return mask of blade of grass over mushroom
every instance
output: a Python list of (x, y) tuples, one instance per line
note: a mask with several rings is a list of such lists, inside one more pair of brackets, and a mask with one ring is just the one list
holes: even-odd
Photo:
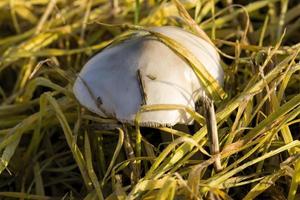
[(167, 36), (158, 32), (150, 30), (141, 26), (122, 24), (113, 25), (109, 25), (102, 23), (98, 23), (101, 25), (108, 26), (116, 28), (122, 28), (120, 27), (128, 28), (133, 30), (137, 30), (127, 35), (118, 37), (113, 43), (118, 43), (116, 42), (122, 41), (137, 33), (136, 31), (141, 31), (148, 33), (147, 32), (155, 36), (156, 37), (163, 43), (172, 49), (177, 54), (185, 59), (185, 61), (189, 63), (191, 67), (198, 77), (203, 86), (203, 87), (207, 93), (208, 94), (213, 97), (214, 100), (218, 101), (226, 98), (227, 95), (219, 84), (211, 75), (198, 59), (186, 48), (181, 45), (178, 42)]
[(190, 108), (186, 106), (180, 105), (169, 104), (165, 104), (161, 105), (157, 104), (158, 105), (145, 105), (141, 107), (139, 112), (136, 114), (136, 118), (135, 120), (137, 124), (138, 125), (140, 121), (140, 116), (142, 112), (146, 112), (162, 110), (183, 110), (187, 112), (187, 113), (191, 115), (191, 116), (198, 124), (203, 125), (205, 124), (205, 118), (201, 115), (198, 113), (194, 111)]
[(186, 60), (190, 65), (198, 77), (204, 89), (210, 97), (211, 96), (212, 96), (213, 100), (218, 101), (226, 98), (227, 95), (219, 84), (210, 74), (198, 59), (187, 49), (181, 45), (176, 41), (165, 35), (154, 31), (146, 30), (155, 36), (161, 41)]

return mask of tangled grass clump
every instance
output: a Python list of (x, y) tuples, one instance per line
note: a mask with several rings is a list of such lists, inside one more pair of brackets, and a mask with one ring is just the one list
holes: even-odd
[[(211, 0), (193, 1), (158, 1), (128, 0), (124, 1), (86, 0), (1, 0), (0, 5), (0, 194), (1, 199), (176, 199), (289, 199), (300, 199), (300, 193), (298, 187), (300, 180), (300, 144), (299, 140), (300, 124), (300, 40), (300, 5), (297, 0), (268, 0), (252, 1), (236, 0), (233, 5), (230, 1)], [(227, 94), (226, 100), (216, 104), (216, 115), (221, 151), (222, 172), (215, 172), (213, 168), (215, 157), (207, 153), (209, 143), (205, 121), (200, 114), (195, 113), (198, 124), (184, 131), (166, 127), (148, 130), (141, 130), (141, 141), (134, 144), (141, 146), (141, 156), (128, 161), (124, 152), (124, 133), (120, 128), (109, 132), (102, 127), (116, 124), (115, 120), (101, 118), (80, 107), (71, 90), (77, 73), (91, 56), (113, 42), (132, 31), (132, 27), (146, 27), (163, 25), (179, 26), (194, 31), (199, 27), (205, 31), (219, 50), (226, 75), (224, 90)], [(133, 161), (139, 164), (141, 179), (134, 183), (130, 183), (131, 173), (129, 165)], [(166, 143), (160, 137), (160, 133), (169, 135), (174, 139)], [(132, 141), (137, 133), (133, 130)]]

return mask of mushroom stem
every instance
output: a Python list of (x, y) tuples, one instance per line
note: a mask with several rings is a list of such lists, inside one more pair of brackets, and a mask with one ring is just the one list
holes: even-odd
[(211, 144), (210, 145), (210, 151), (213, 156), (216, 156), (216, 159), (214, 165), (216, 173), (222, 170), (220, 155), (219, 152), (219, 144), (218, 135), (216, 118), (214, 106), (213, 101), (205, 94), (204, 93), (202, 100), (204, 107), (204, 112), (206, 120), (208, 133)]
[(135, 154), (133, 148), (131, 144), (131, 142), (129, 134), (128, 127), (127, 125), (123, 125), (124, 135), (124, 146), (127, 158), (130, 160), (130, 167), (132, 171), (132, 175), (131, 180), (132, 185), (136, 184), (138, 181), (139, 177), (139, 173), (138, 166), (136, 161), (134, 161), (135, 157)]

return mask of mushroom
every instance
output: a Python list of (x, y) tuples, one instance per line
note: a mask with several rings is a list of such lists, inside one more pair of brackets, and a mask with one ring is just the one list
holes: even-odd
[[(102, 117), (114, 118), (123, 123), (133, 125), (137, 114), (142, 105), (157, 105), (172, 104), (184, 106), (189, 108), (195, 111), (195, 104), (202, 96), (204, 89), (194, 71), (185, 60), (151, 34), (138, 34), (121, 43), (114, 45), (108, 47), (88, 61), (79, 74), (73, 88), (74, 93), (81, 105)], [(162, 34), (176, 41), (191, 52), (206, 69), (213, 78), (222, 86), (224, 73), (220, 63), (220, 58), (214, 46), (205, 40), (191, 33), (176, 27), (164, 26), (166, 27), (153, 27), (148, 30)], [(190, 124), (194, 121), (189, 114), (180, 110), (154, 110), (140, 113), (139, 124), (145, 127), (174, 126), (176, 124)]]
[[(79, 102), (85, 107), (91, 111), (103, 117), (115, 118), (122, 123), (134, 124), (136, 114), (140, 109), (141, 105), (176, 104), (186, 106), (194, 110), (196, 101), (200, 98), (203, 89), (196, 75), (188, 64), (168, 47), (153, 37), (149, 36), (138, 36), (117, 45), (108, 47), (88, 61), (81, 71), (77, 79), (73, 88), (74, 93)], [(223, 72), (220, 62), (219, 56), (214, 47), (206, 41), (184, 30), (174, 27), (157, 27), (149, 29), (163, 34), (177, 41), (192, 52), (206, 68), (211, 75), (221, 84), (223, 83)], [(161, 110), (142, 113), (140, 119), (141, 126), (153, 127), (154, 126), (172, 126), (178, 123), (183, 124), (192, 124), (192, 119), (187, 113), (177, 110)]]

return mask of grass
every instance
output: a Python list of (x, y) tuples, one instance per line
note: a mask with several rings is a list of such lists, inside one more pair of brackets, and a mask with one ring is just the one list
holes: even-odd
[[(221, 199), (300, 199), (300, 193), (298, 187), (300, 180), (300, 144), (299, 140), (300, 122), (300, 45), (299, 41), (300, 27), (299, 14), (300, 4), (295, 0), (274, 0), (248, 1), (238, 0), (233, 2), (216, 0), (190, 1), (92, 0), (29, 0), (25, 1), (1, 0), (0, 5), (0, 105), (0, 199), (109, 199), (204, 199), (208, 198)], [(216, 118), (219, 136), (221, 161), (223, 169), (216, 173), (212, 168), (217, 156), (209, 155), (206, 123), (203, 116), (186, 108), (172, 105), (164, 106), (143, 106), (142, 112), (159, 109), (182, 109), (194, 117), (197, 125), (188, 129), (170, 128), (145, 129), (138, 126), (138, 121), (135, 129), (130, 130), (135, 151), (140, 156), (127, 159), (125, 155), (124, 142), (126, 135), (121, 129), (108, 130), (106, 126), (114, 126), (117, 122), (112, 119), (103, 119), (80, 107), (72, 92), (72, 86), (78, 72), (91, 56), (113, 42), (120, 42), (128, 37), (132, 31), (143, 30), (147, 31), (148, 26), (172, 25), (186, 28), (202, 37), (201, 28), (207, 33), (221, 54), (226, 75), (224, 87), (209, 84), (215, 81), (208, 76), (203, 76), (203, 71), (197, 71), (198, 76), (202, 77), (204, 85), (212, 86), (207, 90), (216, 100), (226, 98), (216, 103)], [(153, 34), (176, 52), (182, 55), (193, 68), (201, 68), (201, 64), (176, 42), (154, 32)], [(131, 163), (136, 163), (141, 176), (137, 183), (131, 184)], [(161, 139), (161, 134), (168, 134), (173, 140), (166, 143)]]

